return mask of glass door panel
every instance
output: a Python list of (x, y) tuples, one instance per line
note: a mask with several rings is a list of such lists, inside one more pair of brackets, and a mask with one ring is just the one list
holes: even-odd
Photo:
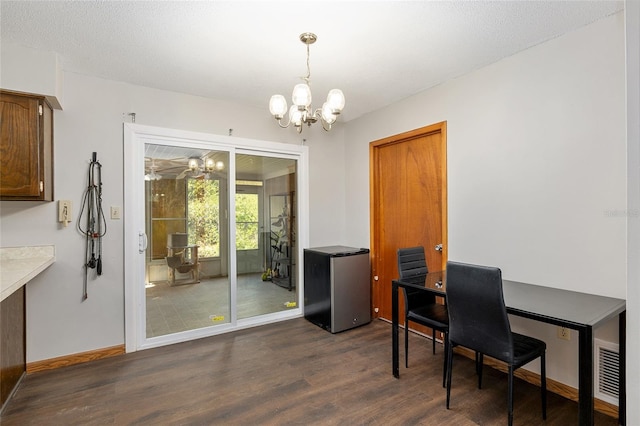
[(293, 159), (270, 157), (246, 154), (236, 154), (236, 248), (237, 270), (237, 307), (238, 319), (243, 319), (280, 312), (297, 308), (298, 295), (297, 282), (297, 242), (295, 237), (297, 229), (295, 196), (297, 176), (297, 162)]
[(146, 309), (146, 338), (152, 338), (231, 322), (231, 285), (229, 277), (228, 232), (227, 213), (229, 209), (228, 180), (229, 152), (165, 145), (145, 144), (145, 218), (148, 246), (146, 261), (145, 303)]

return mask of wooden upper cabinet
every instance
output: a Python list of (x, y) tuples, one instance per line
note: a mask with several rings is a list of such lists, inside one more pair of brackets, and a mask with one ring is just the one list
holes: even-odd
[(53, 201), (53, 109), (44, 96), (0, 90), (0, 200), (20, 200)]

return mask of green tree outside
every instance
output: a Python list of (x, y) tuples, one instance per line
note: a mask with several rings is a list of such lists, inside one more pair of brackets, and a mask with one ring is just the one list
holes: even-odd
[[(199, 245), (199, 257), (218, 257), (220, 253), (220, 202), (219, 198), (220, 180), (209, 180), (187, 179), (188, 223), (189, 244)], [(257, 194), (236, 194), (236, 250), (253, 250), (258, 249), (258, 230), (259, 210)]]
[(220, 223), (219, 180), (208, 180), (188, 179), (187, 185), (188, 217), (188, 226), (189, 244), (194, 244), (199, 246), (199, 257), (218, 257), (220, 254)]
[(258, 194), (236, 194), (235, 198), (236, 206), (236, 250), (253, 250), (258, 249)]

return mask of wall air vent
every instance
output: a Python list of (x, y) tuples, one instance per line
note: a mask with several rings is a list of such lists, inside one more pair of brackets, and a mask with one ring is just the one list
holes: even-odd
[(595, 390), (594, 397), (600, 400), (618, 406), (619, 364), (619, 345), (617, 344), (597, 339), (594, 339), (595, 361)]

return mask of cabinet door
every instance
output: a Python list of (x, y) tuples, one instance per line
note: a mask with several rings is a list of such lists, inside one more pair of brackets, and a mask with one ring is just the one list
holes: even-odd
[(0, 193), (1, 199), (44, 200), (52, 200), (51, 182), (52, 176), (44, 176), (51, 172), (52, 164), (46, 164), (52, 160), (51, 143), (51, 121), (52, 111), (42, 98), (2, 92), (0, 96)]

